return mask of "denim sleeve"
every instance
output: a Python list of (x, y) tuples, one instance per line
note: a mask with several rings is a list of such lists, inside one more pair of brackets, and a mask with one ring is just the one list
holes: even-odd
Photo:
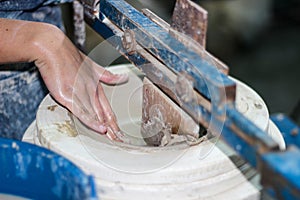
[(38, 71), (34, 65), (27, 63), (21, 64), (14, 64), (4, 65), (11, 70), (6, 72), (4, 67), (0, 65), (0, 137), (10, 138), (19, 140), (22, 139), (24, 133), (27, 128), (35, 118), (38, 107), (40, 103), (44, 97), (48, 92), (42, 80)]
[(35, 12), (29, 11), (0, 11), (0, 18), (16, 19), (23, 20), (41, 22), (49, 23), (55, 25), (64, 31), (64, 27), (62, 21), (61, 11), (59, 6), (42, 6), (33, 11)]
[(24, 11), (33, 10), (39, 7), (44, 6), (57, 4), (61, 3), (72, 2), (72, 0), (0, 0), (0, 11)]
[(17, 19), (31, 21), (43, 22), (48, 23), (55, 25), (64, 31), (64, 28), (62, 23), (62, 19), (60, 7), (55, 4), (59, 3), (70, 2), (70, 0), (35, 0), (37, 1), (29, 0), (22, 0), (18, 1), (14, 0), (3, 0), (5, 1), (0, 0), (0, 18)]

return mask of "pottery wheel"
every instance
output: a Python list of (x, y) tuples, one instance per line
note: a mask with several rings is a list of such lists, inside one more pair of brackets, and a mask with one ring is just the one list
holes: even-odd
[[(128, 137), (132, 144), (124, 144), (110, 141), (106, 137), (93, 132), (82, 124), (65, 109), (58, 104), (48, 95), (41, 104), (37, 114), (36, 124), (32, 125), (25, 135), (26, 141), (30, 141), (50, 149), (64, 156), (95, 177), (99, 195), (101, 199), (207, 199), (259, 199), (259, 189), (247, 180), (255, 177), (255, 173), (245, 176), (230, 159), (236, 155), (220, 141), (205, 141), (198, 145), (190, 147), (183, 145), (164, 147), (147, 147), (143, 141), (140, 132), (140, 127), (142, 100), (142, 82), (141, 75), (132, 65), (122, 65), (109, 68), (115, 72), (129, 72), (130, 79), (128, 83), (117, 87), (107, 86), (103, 87), (117, 117), (121, 129)], [(269, 123), (269, 117), (267, 108), (262, 99), (251, 89), (239, 82), (238, 88), (242, 87), (242, 92), (238, 93), (237, 102), (242, 102), (242, 105), (237, 106), (243, 114), (253, 119), (254, 123), (264, 130), (268, 130), (282, 143), (280, 134), (275, 126)]]

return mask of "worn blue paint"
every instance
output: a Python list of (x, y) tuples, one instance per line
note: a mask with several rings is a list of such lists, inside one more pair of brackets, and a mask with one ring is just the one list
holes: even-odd
[(258, 151), (258, 144), (254, 145), (252, 145), (248, 143), (240, 137), (237, 135), (227, 126), (229, 126), (226, 122), (226, 124), (222, 131), (221, 136), (223, 141), (224, 141), (236, 152), (253, 167), (256, 168), (257, 166), (257, 158), (259, 154)]
[(272, 187), (277, 198), (286, 199), (300, 199), (300, 153), (299, 149), (295, 148), (291, 148), (284, 152), (267, 153), (261, 156), (262, 165), (265, 170), (262, 174), (262, 181), (267, 183), (265, 184)]
[(219, 72), (216, 68), (205, 61), (197, 54), (172, 37), (170, 35), (166, 30), (157, 25), (135, 9), (124, 1), (114, 0), (102, 0), (100, 3), (100, 12), (111, 21), (123, 30), (130, 29), (134, 31), (137, 42), (144, 48), (148, 50), (163, 62), (167, 66), (173, 70), (178, 71), (176, 72), (184, 71), (188, 72), (195, 80), (195, 88), (205, 96), (210, 99), (213, 98), (217, 102), (223, 99), (224, 93), (219, 93), (223, 88), (235, 86), (235, 83), (225, 75)]
[(219, 130), (221, 131), (220, 136), (220, 138), (224, 141), (242, 157), (249, 163), (254, 167), (257, 167), (257, 162), (258, 148), (258, 144), (256, 145), (252, 145), (248, 143), (239, 136), (231, 129), (232, 121), (228, 120), (227, 119), (225, 123), (219, 120), (207, 113), (205, 117), (206, 117), (208, 121), (211, 120), (211, 129), (214, 130)]
[(0, 193), (5, 193), (32, 199), (97, 199), (94, 180), (91, 176), (88, 176), (81, 170), (69, 161), (53, 152), (43, 148), (33, 145), (17, 141), (0, 138)]
[[(219, 119), (214, 115), (206, 111), (200, 105), (198, 110), (202, 110), (201, 113), (202, 117), (204, 118), (206, 122), (210, 122), (210, 129), (215, 132), (221, 132), (220, 137), (230, 146), (242, 157), (248, 162), (255, 168), (257, 167), (257, 159), (260, 154), (260, 150), (263, 146), (268, 149), (273, 149), (277, 150), (278, 146), (268, 135), (257, 127), (250, 121), (247, 119), (240, 113), (233, 108), (227, 108), (227, 117), (225, 122)], [(235, 132), (234, 128), (238, 128), (244, 135), (244, 136), (253, 141), (254, 142), (248, 142), (237, 134)]]
[[(134, 53), (136, 54), (129, 55), (127, 51), (123, 48), (122, 44), (122, 40), (121, 36), (116, 35), (116, 31), (118, 30), (112, 30), (104, 23), (96, 19), (91, 25), (93, 29), (97, 32), (112, 45), (122, 54), (126, 56), (131, 62), (141, 69), (141, 65), (142, 66), (150, 62), (141, 55), (138, 53)], [(102, 16), (101, 18), (103, 19), (106, 17)]]
[(271, 115), (271, 119), (276, 125), (279, 129), (283, 136), (286, 144), (287, 146), (291, 145), (295, 145), (299, 147), (297, 148), (300, 148), (300, 127), (288, 117), (282, 114)]
[(272, 140), (270, 136), (268, 136), (266, 132), (263, 131), (255, 125), (249, 120), (234, 108), (230, 108), (232, 109), (228, 109), (227, 115), (228, 119), (244, 133), (248, 134), (246, 135), (252, 138), (266, 146), (270, 148), (268, 149), (276, 149), (276, 147), (278, 147), (277, 143), (273, 140)]
[[(98, 20), (93, 21), (93, 24), (91, 24), (92, 28), (97, 32), (105, 39), (112, 38), (115, 34), (112, 30), (103, 23), (97, 19)], [(100, 19), (103, 20), (105, 18), (100, 12)]]

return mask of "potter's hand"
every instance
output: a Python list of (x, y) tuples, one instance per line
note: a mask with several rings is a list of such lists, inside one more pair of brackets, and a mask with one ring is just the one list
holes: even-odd
[(111, 84), (118, 84), (128, 81), (128, 75), (114, 75), (95, 63), (89, 58), (79, 51), (64, 34), (56, 27), (48, 24), (13, 20), (0, 19), (0, 34), (2, 39), (0, 42), (0, 63), (27, 61), (30, 62), (35, 62), (50, 93), (57, 101), (68, 109), (85, 124), (94, 130), (103, 134), (107, 133), (111, 139), (118, 139), (114, 133), (119, 131), (115, 116), (105, 95), (100, 82)]

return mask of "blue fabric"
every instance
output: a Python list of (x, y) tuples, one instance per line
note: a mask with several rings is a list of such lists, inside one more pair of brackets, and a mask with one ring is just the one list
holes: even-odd
[[(10, 64), (0, 65), (0, 137), (16, 139), (21, 139), (25, 131), (35, 118), (38, 107), (43, 98), (48, 92), (40, 75), (33, 63), (22, 63), (20, 64)], [(44, 22), (53, 24), (63, 29), (61, 17), (61, 11), (57, 3), (64, 2), (68, 2), (71, 0), (64, 0), (60, 1), (54, 0), (0, 0), (0, 18), (18, 19), (32, 21)]]
[(17, 19), (31, 21), (44, 22), (49, 23), (55, 25), (60, 28), (64, 31), (64, 30), (62, 22), (62, 17), (60, 7), (56, 5), (49, 5), (45, 6), (39, 7), (33, 10), (29, 10), (19, 11), (20, 10), (14, 11), (6, 11), (0, 10), (0, 18)]
[(0, 0), (0, 11), (20, 11), (33, 10), (39, 7), (49, 5), (53, 5), (61, 3), (71, 2), (71, 0)]
[[(23, 63), (25, 64), (17, 64), (9, 66), (10, 68), (21, 67), (23, 68), (23, 70), (17, 71), (0, 71), (0, 125), (1, 123), (0, 136), (3, 137), (17, 139), (21, 139), (24, 133), (27, 128), (35, 118), (36, 112), (39, 105), (42, 100), (47, 93), (47, 90), (43, 82), (40, 77), (39, 73), (36, 68), (33, 64)], [(5, 67), (9, 67), (6, 64)]]
[(43, 0), (8, 0), (1, 0), (0, 3), (0, 10), (3, 11), (18, 11), (31, 10), (36, 8), (42, 5), (43, 4)]

